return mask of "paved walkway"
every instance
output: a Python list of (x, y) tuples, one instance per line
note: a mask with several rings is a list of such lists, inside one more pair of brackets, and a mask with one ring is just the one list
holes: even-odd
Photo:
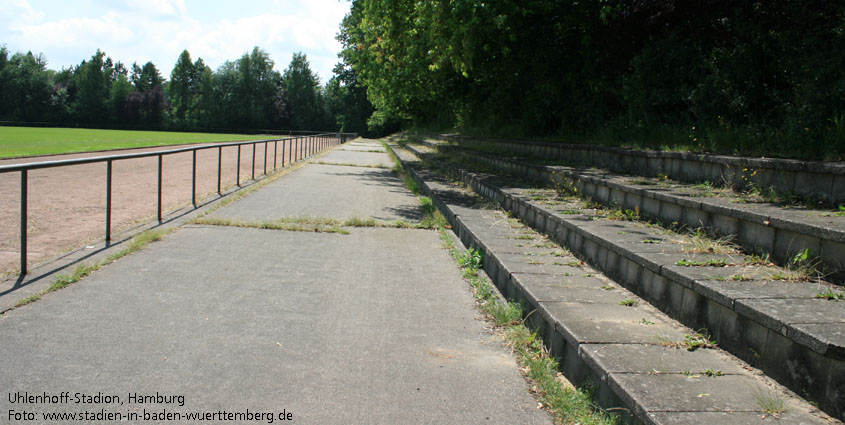
[[(0, 318), (0, 381), (11, 396), (3, 393), (0, 422), (16, 422), (12, 412), (35, 412), (35, 423), (47, 423), (40, 414), (50, 412), (99, 414), (101, 424), (104, 414), (118, 414), (142, 424), (145, 414), (182, 414), (170, 423), (188, 422), (186, 415), (197, 411), (213, 421), (247, 422), (255, 414), (291, 415), (294, 423), (494, 423), (551, 424), (549, 416), (538, 408), (511, 354), (481, 321), (470, 291), (434, 231), (385, 228), (351, 228), (349, 234), (294, 232), (194, 225), (184, 227), (142, 251), (122, 259), (79, 282), (30, 305), (9, 312)], [(299, 216), (349, 217), (414, 220), (422, 216), (414, 198), (383, 168), (311, 164), (214, 213), (217, 217), (260, 220)], [(377, 143), (355, 142), (320, 159), (325, 162), (379, 164), (387, 158)], [(76, 404), (76, 393), (100, 397), (91, 404)], [(10, 403), (25, 392), (37, 398), (29, 403)], [(61, 392), (70, 392), (68, 402), (62, 403)]]

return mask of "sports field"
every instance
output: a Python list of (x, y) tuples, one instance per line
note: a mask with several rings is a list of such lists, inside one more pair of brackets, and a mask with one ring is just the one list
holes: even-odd
[(0, 127), (0, 158), (84, 152), (126, 148), (131, 148), (193, 143), (235, 141), (267, 139), (273, 136), (259, 135), (170, 132), (56, 128)]

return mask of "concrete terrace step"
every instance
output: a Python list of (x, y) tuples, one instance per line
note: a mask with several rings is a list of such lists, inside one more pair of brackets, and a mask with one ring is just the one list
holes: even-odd
[(579, 169), (571, 167), (542, 165), (528, 160), (499, 157), (440, 143), (428, 143), (431, 147), (463, 156), (475, 161), (480, 161), (500, 170), (522, 177), (542, 181), (554, 187), (558, 185), (574, 185), (582, 195), (604, 204), (637, 211), (645, 217), (668, 224), (676, 223), (692, 228), (706, 228), (754, 253), (769, 254), (775, 262), (784, 265), (789, 263), (795, 255), (807, 249), (820, 260), (823, 271), (830, 280), (839, 283), (845, 282), (845, 215), (836, 212), (805, 208), (789, 208), (767, 203), (748, 203), (740, 196), (727, 189), (721, 190), (643, 178), (636, 179), (603, 171)]
[(456, 135), (423, 135), (437, 139), (446, 140), (466, 146), (479, 145), (489, 146), (493, 144), (502, 149), (544, 159), (564, 160), (570, 163), (602, 168), (624, 173), (648, 176), (668, 175), (679, 180), (689, 182), (718, 182), (735, 187), (745, 187), (750, 183), (765, 187), (772, 187), (781, 192), (792, 193), (808, 198), (823, 199), (831, 203), (845, 204), (845, 163), (806, 161), (786, 159), (743, 157), (720, 155), (646, 150), (525, 140), (486, 138), (482, 139)]
[[(841, 289), (826, 283), (790, 282), (774, 280), (767, 276), (787, 272), (777, 267), (748, 265), (742, 255), (726, 256), (686, 253), (676, 244), (655, 242), (680, 236), (666, 234), (668, 230), (650, 227), (643, 223), (608, 220), (576, 201), (550, 204), (538, 199), (536, 190), (513, 187), (514, 181), (458, 169), (459, 178), (485, 197), (494, 201), (533, 227), (545, 233), (674, 318), (695, 329), (707, 329), (723, 347), (795, 391), (819, 403), (822, 408), (841, 419), (845, 414), (845, 311), (839, 302), (815, 297), (822, 292), (842, 293)], [(734, 265), (730, 267), (691, 267), (678, 264), (707, 264), (712, 259), (715, 265)]]
[(507, 297), (524, 303), (530, 313), (526, 319), (538, 329), (569, 379), (578, 385), (592, 387), (600, 405), (623, 417), (625, 422), (656, 424), (742, 424), (762, 422), (767, 415), (761, 406), (767, 400), (781, 400), (788, 410), (779, 417), (788, 423), (803, 424), (828, 423), (833, 420), (734, 357), (719, 349), (700, 349), (693, 351), (676, 348), (676, 343), (695, 333), (665, 315), (632, 292), (626, 290), (548, 239), (497, 209), (484, 209), (482, 200), (466, 189), (448, 182), (420, 166), (414, 156), (392, 146), (397, 155), (407, 165), (426, 193), (433, 198), (465, 245), (485, 251), (484, 270)]

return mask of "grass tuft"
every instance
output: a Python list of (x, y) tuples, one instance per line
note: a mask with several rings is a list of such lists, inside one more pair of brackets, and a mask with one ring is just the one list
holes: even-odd
[(637, 301), (631, 298), (627, 298), (619, 302), (620, 305), (628, 307), (636, 307), (638, 303)]
[(845, 300), (845, 293), (833, 291), (831, 288), (826, 291), (820, 292), (815, 297), (828, 300)]
[(682, 251), (688, 253), (715, 254), (735, 254), (739, 252), (737, 248), (731, 242), (731, 238), (726, 238), (714, 239), (703, 230), (699, 228), (689, 234), (680, 241), (683, 246)]
[(785, 412), (786, 410), (784, 399), (779, 395), (759, 387), (752, 388), (752, 395), (760, 408), (766, 413), (776, 417)]
[(176, 229), (172, 228), (167, 230), (157, 229), (148, 230), (134, 237), (124, 249), (107, 257), (99, 262), (81, 264), (75, 268), (71, 274), (60, 274), (55, 277), (51, 285), (37, 294), (22, 299), (17, 302), (15, 307), (19, 307), (40, 300), (43, 295), (62, 289), (88, 276), (102, 267), (112, 263), (118, 259), (142, 249), (151, 243), (162, 239), (167, 234)]
[(37, 294), (21, 299), (15, 304), (15, 308), (30, 304), (41, 299), (41, 295), (40, 294)]

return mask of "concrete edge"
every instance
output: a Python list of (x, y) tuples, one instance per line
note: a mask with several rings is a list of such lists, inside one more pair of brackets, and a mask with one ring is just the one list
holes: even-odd
[[(495, 198), (505, 209), (509, 210), (539, 231), (547, 234), (563, 245), (573, 245), (556, 239), (554, 232), (548, 232), (544, 225), (547, 217), (553, 217), (553, 221), (568, 228), (569, 235), (577, 235), (580, 241), (588, 240), (607, 248), (603, 257), (598, 255), (586, 258), (589, 263), (615, 280), (617, 273), (606, 270), (607, 252), (624, 257), (632, 264), (637, 264), (650, 270), (653, 276), (659, 276), (664, 282), (678, 285), (682, 288), (681, 292), (674, 291), (679, 296), (669, 296), (666, 301), (678, 301), (667, 310), (666, 306), (659, 306), (664, 312), (690, 326), (690, 320), (715, 320), (717, 326), (724, 327), (727, 319), (710, 313), (717, 310), (708, 306), (706, 316), (683, 317), (682, 311), (702, 307), (700, 299), (714, 296), (712, 293), (699, 293), (695, 291), (694, 278), (688, 277), (682, 282), (670, 279), (678, 273), (671, 273), (664, 269), (663, 265), (645, 259), (598, 236), (582, 230), (576, 223), (570, 222), (563, 217), (543, 213), (527, 199), (520, 199), (509, 194), (500, 187), (490, 186), (490, 176), (460, 170), (461, 179), (477, 192), (490, 199), (490, 193), (496, 193)], [(731, 326), (747, 327), (753, 325), (766, 329), (762, 337), (756, 338), (759, 342), (752, 345), (757, 349), (751, 352), (758, 355), (767, 348), (776, 351), (776, 360), (785, 360), (783, 350), (775, 350), (770, 340), (778, 339), (785, 342), (790, 340), (781, 334), (782, 329), (771, 329), (767, 326), (749, 318), (741, 319), (740, 311), (733, 307), (731, 321), (737, 324)], [(809, 393), (815, 400), (824, 399), (830, 389), (837, 388), (845, 383), (839, 381), (845, 378), (834, 371), (843, 369), (841, 360), (827, 359), (839, 365), (827, 364), (812, 368), (817, 371), (816, 378), (830, 377), (831, 372), (835, 375), (831, 380), (813, 388)], [(733, 353), (742, 359), (763, 368), (766, 373), (793, 390), (801, 392), (807, 388), (797, 388), (782, 377), (784, 370), (789, 367), (781, 363), (773, 364), (761, 362), (761, 358), (755, 359), (754, 354), (737, 352), (736, 347), (729, 347)], [(800, 350), (799, 357), (816, 360), (821, 360), (818, 354), (813, 355), (814, 349), (830, 344), (820, 340), (812, 344), (807, 344), (807, 333), (803, 331), (798, 339), (788, 344), (788, 351)], [(828, 400), (822, 404), (823, 409), (834, 412), (839, 408), (836, 400)], [(638, 282), (622, 284), (636, 293), (643, 293)], [(754, 332), (747, 330), (740, 330), (744, 337), (750, 336)], [(450, 214), (446, 219), (460, 221), (456, 215)], [(724, 300), (715, 298), (711, 300), (723, 306)], [(683, 303), (688, 297), (687, 308), (684, 309)], [(691, 326), (696, 329), (700, 328), (695, 322)], [(735, 345), (741, 345), (742, 341), (737, 341)], [(421, 180), (415, 172), (414, 177)], [(728, 312), (724, 307), (721, 311)], [(646, 295), (645, 299), (652, 301)], [(736, 323), (738, 319), (742, 324)]]

